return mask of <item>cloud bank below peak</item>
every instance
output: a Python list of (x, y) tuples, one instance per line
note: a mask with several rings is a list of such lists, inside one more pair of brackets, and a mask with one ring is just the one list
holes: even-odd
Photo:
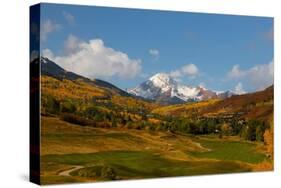
[(87, 41), (83, 41), (70, 34), (65, 42), (64, 49), (65, 54), (56, 56), (50, 49), (45, 49), (42, 51), (42, 55), (54, 61), (66, 70), (71, 71), (89, 78), (106, 77), (111, 77), (115, 76), (122, 79), (129, 79), (133, 78), (137, 76), (141, 73), (141, 59), (132, 59), (125, 53), (106, 46), (105, 45), (103, 39), (94, 39)]

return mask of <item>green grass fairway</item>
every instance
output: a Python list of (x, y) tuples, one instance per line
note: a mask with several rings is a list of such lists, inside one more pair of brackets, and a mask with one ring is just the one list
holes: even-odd
[(205, 136), (196, 138), (188, 135), (171, 135), (171, 133), (163, 132), (152, 133), (144, 130), (140, 131), (127, 129), (104, 129), (88, 127), (82, 127), (62, 121), (57, 118), (45, 117), (42, 120), (42, 125), (41, 172), (41, 180), (42, 184), (52, 184), (114, 180), (136, 179), (165, 177), (214, 174), (223, 173), (248, 172), (254, 170), (251, 164), (255, 164), (264, 161), (265, 155), (258, 153), (256, 145), (251, 143), (224, 139), (219, 139), (216, 137)]
[(210, 151), (202, 152), (190, 152), (191, 155), (197, 158), (201, 158), (216, 159), (228, 161), (240, 161), (249, 163), (256, 164), (265, 160), (266, 156), (264, 154), (256, 152), (256, 144), (245, 142), (234, 141), (218, 140), (212, 140), (208, 139), (208, 140), (201, 139), (195, 141), (199, 142), (203, 147), (205, 147), (211, 150)]
[[(132, 151), (107, 151), (109, 152), (104, 152), (85, 154), (77, 154), (55, 155), (51, 155), (41, 156), (42, 163), (62, 164), (71, 165), (80, 165), (85, 166), (85, 168), (72, 172), (71, 175), (75, 175), (79, 174), (78, 171), (83, 171), (88, 170), (88, 174), (90, 172), (94, 173), (93, 177), (101, 172), (94, 172), (95, 169), (101, 169), (99, 168), (93, 168), (96, 166), (106, 166), (112, 168), (116, 173), (118, 179), (131, 179), (146, 178), (165, 177), (174, 176), (197, 175), (220, 173), (243, 172), (251, 171), (247, 166), (243, 167), (239, 164), (234, 162), (225, 161), (184, 161), (167, 159), (155, 154), (150, 152)], [(90, 174), (87, 176), (91, 177), (93, 175)]]

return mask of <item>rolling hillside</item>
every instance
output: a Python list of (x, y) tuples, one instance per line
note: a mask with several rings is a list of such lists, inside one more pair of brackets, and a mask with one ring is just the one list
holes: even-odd
[(66, 108), (71, 108), (72, 105), (77, 111), (81, 111), (87, 107), (95, 106), (103, 109), (109, 111), (113, 109), (120, 109), (128, 111), (132, 109), (135, 111), (141, 110), (145, 110), (149, 111), (158, 106), (159, 105), (149, 102), (148, 102), (128, 96), (124, 96), (113, 90), (99, 86), (94, 85), (93, 83), (89, 83), (84, 81), (80, 79), (76, 80), (72, 80), (64, 79), (60, 80), (56, 78), (48, 76), (41, 76), (42, 100), (42, 111), (44, 112), (48, 111), (52, 113), (52, 112), (56, 102), (59, 108), (62, 108), (62, 106), (66, 105)]
[(242, 116), (248, 119), (261, 119), (265, 120), (267, 119), (271, 119), (271, 116), (273, 116), (273, 101), (274, 95), (273, 86), (271, 86), (265, 89), (265, 90), (253, 93), (246, 94), (238, 96), (233, 96), (224, 100), (220, 101), (217, 103), (213, 105), (211, 105), (202, 110), (201, 114), (204, 115), (204, 114), (221, 113), (236, 113), (240, 112), (243, 114)]
[(47, 116), (57, 116), (66, 121), (74, 122), (83, 125), (106, 127), (129, 126), (134, 122), (144, 123), (145, 122), (140, 120), (144, 119), (149, 122), (161, 122), (158, 120), (156, 121), (151, 118), (147, 118), (146, 115), (152, 110), (160, 106), (157, 104), (132, 95), (107, 82), (100, 80), (92, 80), (70, 72), (66, 71), (50, 60), (43, 58), (41, 60), (41, 70), (42, 74), (41, 79), (41, 114)]
[(262, 91), (242, 95), (238, 95), (227, 98), (223, 100), (211, 100), (186, 104), (178, 105), (174, 105), (161, 107), (153, 110), (153, 113), (164, 115), (180, 116), (189, 117), (196, 115), (197, 116), (218, 116), (228, 114), (237, 114), (247, 119), (255, 119), (268, 120), (272, 118), (273, 112), (273, 86), (270, 87)]

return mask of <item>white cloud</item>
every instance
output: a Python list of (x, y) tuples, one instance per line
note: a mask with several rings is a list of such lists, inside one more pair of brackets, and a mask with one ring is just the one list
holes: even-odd
[(228, 74), (228, 78), (235, 79), (244, 77), (246, 74), (246, 72), (241, 70), (240, 71), (240, 66), (238, 65), (234, 65), (231, 70)]
[(204, 82), (200, 82), (199, 85), (200, 87), (205, 88), (206, 88), (206, 83)]
[(79, 47), (79, 43), (84, 42), (82, 41), (75, 36), (71, 34), (70, 34), (64, 43), (64, 53), (67, 55), (75, 53), (80, 49)]
[(44, 49), (42, 53), (44, 57), (45, 56), (54, 61), (65, 69), (90, 78), (103, 77), (110, 77), (115, 76), (126, 79), (135, 77), (141, 73), (141, 60), (137, 59), (130, 59), (126, 53), (118, 51), (109, 47), (105, 46), (103, 40), (99, 39), (93, 39), (87, 42), (78, 39), (74, 36), (70, 35), (65, 43), (65, 48), (66, 54), (59, 56), (55, 56), (53, 52), (49, 49)]
[(190, 77), (195, 77), (199, 74), (199, 70), (196, 65), (192, 64), (188, 64), (182, 67), (182, 73), (185, 74)]
[(227, 75), (228, 79), (243, 80), (250, 83), (255, 89), (256, 90), (261, 90), (273, 84), (274, 72), (273, 61), (269, 62), (271, 63), (265, 64), (257, 65), (251, 68), (245, 70), (241, 70), (239, 66), (240, 65), (234, 65), (230, 72), (229, 71)]
[(44, 57), (48, 57), (47, 58), (54, 61), (56, 58), (53, 53), (50, 49), (44, 49), (42, 52), (42, 56)]
[(249, 70), (249, 76), (250, 80), (254, 85), (259, 90), (263, 89), (273, 84), (274, 78), (274, 70), (273, 61), (268, 64), (259, 65), (254, 67)]
[(73, 15), (65, 11), (62, 12), (62, 13), (65, 19), (69, 25), (74, 25), (75, 23), (75, 19)]
[(240, 82), (235, 86), (234, 91), (235, 93), (241, 95), (239, 94), (244, 94), (245, 92), (243, 88), (243, 86), (241, 82)]
[(169, 75), (175, 79), (179, 79), (180, 81), (180, 78), (184, 76), (188, 76), (190, 78), (194, 78), (199, 75), (199, 70), (196, 65), (192, 64), (187, 64), (180, 68), (181, 69), (175, 70), (170, 72)]
[(58, 24), (48, 19), (48, 20), (43, 21), (42, 25), (41, 26), (41, 39), (43, 42), (47, 40), (48, 35), (53, 32), (58, 31), (61, 27), (62, 26)]
[(171, 71), (170, 74), (171, 77), (176, 78), (182, 77), (182, 72), (179, 70), (174, 70), (176, 71)]
[(160, 55), (160, 54), (159, 50), (155, 49), (150, 49), (149, 52), (149, 54), (155, 58), (156, 60), (159, 59)]

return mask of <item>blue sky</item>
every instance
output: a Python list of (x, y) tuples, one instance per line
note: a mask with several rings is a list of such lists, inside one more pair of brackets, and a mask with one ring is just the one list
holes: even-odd
[(55, 61), (64, 68), (88, 77), (104, 79), (123, 89), (134, 87), (156, 73), (163, 72), (171, 75), (182, 84), (193, 85), (202, 85), (213, 90), (230, 90), (253, 91), (262, 89), (273, 83), (273, 19), (264, 17), (236, 16), (165, 11), (127, 9), (47, 4), (43, 4), (41, 11), (41, 50), (44, 55)]

